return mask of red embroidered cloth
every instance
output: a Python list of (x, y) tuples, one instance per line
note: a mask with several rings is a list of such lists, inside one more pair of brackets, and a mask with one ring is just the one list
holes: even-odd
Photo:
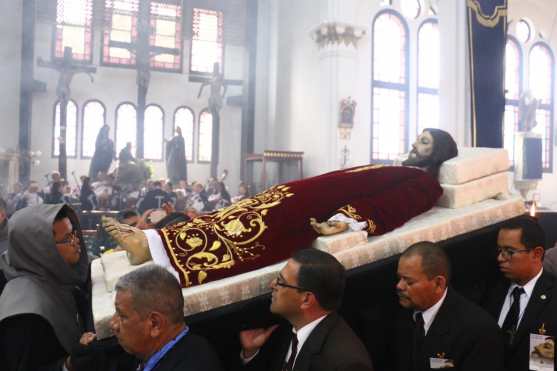
[(185, 223), (177, 224), (159, 231), (171, 263), (179, 273), (182, 286), (187, 287), (257, 269), (289, 258), (295, 250), (309, 247), (317, 235), (308, 222), (311, 217), (322, 221), (339, 212), (361, 221), (368, 221), (368, 233), (375, 235), (386, 233), (400, 226), (413, 217), (430, 209), (441, 195), (442, 190), (437, 180), (422, 170), (413, 168), (371, 165), (336, 171), (275, 186), (255, 196)]

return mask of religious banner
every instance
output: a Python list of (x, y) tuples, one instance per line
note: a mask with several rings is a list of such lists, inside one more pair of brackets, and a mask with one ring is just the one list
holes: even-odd
[(473, 146), (501, 148), (503, 144), (503, 121), (505, 104), (504, 83), (504, 60), (506, 41), (506, 34), (507, 0), (467, 0), (468, 28), (469, 54), (471, 85), (471, 103), (472, 107), (471, 118), (471, 137)]

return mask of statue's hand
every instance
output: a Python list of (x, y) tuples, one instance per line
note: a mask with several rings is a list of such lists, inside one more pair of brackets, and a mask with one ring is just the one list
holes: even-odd
[(340, 233), (346, 231), (348, 228), (348, 224), (344, 222), (338, 221), (317, 222), (316, 218), (310, 218), (310, 224), (317, 233), (321, 235), (332, 235)]
[(140, 229), (127, 225), (119, 223), (115, 219), (106, 217), (103, 216), (101, 220), (102, 226), (108, 233), (118, 244), (122, 248), (127, 251), (130, 264), (135, 265), (141, 264), (152, 259), (150, 253), (148, 245), (148, 241), (144, 233)]

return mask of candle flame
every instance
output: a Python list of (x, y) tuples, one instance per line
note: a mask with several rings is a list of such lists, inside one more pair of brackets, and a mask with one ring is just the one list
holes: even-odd
[(534, 200), (531, 205), (529, 210), (529, 214), (531, 217), (535, 217), (536, 215), (536, 203)]

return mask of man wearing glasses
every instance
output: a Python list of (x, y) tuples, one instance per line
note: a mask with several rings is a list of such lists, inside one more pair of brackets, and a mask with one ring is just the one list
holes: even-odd
[(245, 330), (240, 333), (242, 368), (246, 370), (284, 371), (327, 370), (346, 371), (373, 371), (369, 356), (364, 346), (351, 329), (336, 312), (340, 305), (345, 284), (345, 268), (331, 255), (316, 249), (304, 249), (295, 253), (271, 284), (272, 294), (270, 310), (287, 320), (291, 326), (273, 326), (266, 329)]
[(72, 350), (81, 340), (83, 345), (94, 340), (94, 333), (84, 333), (86, 329), (92, 329), (93, 325), (90, 303), (90, 283), (88, 258), (85, 246), (82, 242), (77, 216), (72, 209), (63, 204), (26, 207), (16, 212), (9, 220), (9, 244), (7, 252), (0, 259), (0, 267), (8, 280), (0, 299), (0, 368), (7, 371), (18, 370), (58, 370)]
[(506, 279), (494, 288), (487, 301), (485, 307), (498, 322), (504, 333), (506, 342), (505, 363), (508, 371), (529, 370), (530, 343), (536, 338), (531, 335), (540, 335), (553, 336), (557, 335), (557, 283), (555, 277), (543, 270), (543, 261), (545, 249), (545, 234), (536, 220), (525, 216), (510, 221), (503, 225), (499, 231), (497, 240), (498, 248), (498, 254), (497, 259), (500, 271)]

